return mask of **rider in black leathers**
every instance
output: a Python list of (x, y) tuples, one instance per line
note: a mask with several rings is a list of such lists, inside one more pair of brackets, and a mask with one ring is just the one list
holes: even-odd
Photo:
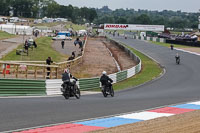
[[(65, 84), (69, 86), (71, 86), (75, 85), (71, 82), (70, 81), (71, 78), (76, 80), (77, 82), (77, 78), (74, 77), (70, 74), (69, 69), (65, 69), (63, 74), (62, 75), (62, 79), (63, 83), (62, 86), (66, 85)], [(74, 87), (72, 87), (72, 88), (73, 88)]]
[(114, 81), (112, 79), (108, 77), (106, 71), (104, 71), (103, 70), (102, 75), (100, 79), (100, 83), (101, 81), (102, 86), (109, 86), (109, 90), (111, 88), (112, 84), (110, 84)]
[(180, 64), (180, 57), (178, 53), (177, 53), (175, 57), (176, 61), (177, 64), (178, 62), (178, 60)]

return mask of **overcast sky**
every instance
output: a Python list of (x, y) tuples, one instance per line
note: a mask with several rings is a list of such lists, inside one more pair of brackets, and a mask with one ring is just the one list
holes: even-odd
[(86, 6), (87, 7), (101, 8), (103, 6), (109, 6), (109, 8), (114, 9), (124, 8), (124, 9), (128, 8), (137, 9), (135, 10), (140, 9), (157, 10), (161, 11), (162, 10), (172, 10), (176, 11), (179, 10), (189, 12), (198, 12), (200, 8), (200, 0), (54, 0), (56, 1), (60, 4), (64, 5), (68, 5), (70, 4), (74, 6), (82, 7)]

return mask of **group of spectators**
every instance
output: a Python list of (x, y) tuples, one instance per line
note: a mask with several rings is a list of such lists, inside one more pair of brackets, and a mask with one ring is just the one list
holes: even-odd
[(193, 41), (193, 42), (197, 41), (198, 37), (195, 35), (183, 34), (185, 33), (174, 35), (166, 33), (163, 33), (158, 36), (160, 38), (165, 38), (173, 40), (188, 41)]
[(25, 51), (27, 54), (28, 56), (28, 49), (31, 47), (37, 48), (37, 44), (36, 44), (35, 40), (34, 40), (30, 38), (30, 39), (25, 41), (24, 46)]

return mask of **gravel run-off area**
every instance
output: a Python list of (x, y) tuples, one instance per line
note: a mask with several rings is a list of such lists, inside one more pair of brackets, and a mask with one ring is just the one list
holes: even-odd
[[(118, 72), (117, 65), (116, 65), (114, 60), (109, 51), (109, 50), (114, 53), (112, 54), (119, 59), (118, 60), (120, 63), (121, 61), (120, 66), (122, 66), (122, 70), (130, 68), (136, 65), (136, 63), (121, 49), (113, 44), (111, 44), (108, 42), (106, 42), (105, 38), (89, 38), (87, 44), (86, 43), (85, 53), (83, 57), (83, 62), (77, 66), (71, 69), (72, 74), (80, 78), (86, 78), (97, 77), (101, 75), (102, 71), (107, 71), (108, 74), (110, 74)], [(106, 47), (107, 45), (108, 47), (108, 48)]]
[(163, 117), (136, 123), (132, 124), (124, 125), (116, 127), (106, 129), (92, 132), (95, 133), (200, 133), (200, 111), (198, 110), (199, 111), (195, 111), (177, 115), (168, 117)]

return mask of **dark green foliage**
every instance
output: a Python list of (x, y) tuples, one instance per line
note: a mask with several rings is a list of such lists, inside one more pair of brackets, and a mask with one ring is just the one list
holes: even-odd
[(198, 16), (200, 16), (200, 13), (190, 13), (178, 11), (170, 11), (166, 10), (160, 11), (156, 11), (140, 10), (140, 9), (137, 11), (133, 9), (125, 9), (127, 10), (121, 9), (117, 9), (113, 11), (108, 9), (108, 7), (104, 7), (100, 9), (96, 9), (98, 16), (99, 17), (94, 20), (94, 23), (100, 24), (107, 23), (132, 24), (148, 24), (161, 25), (165, 25), (166, 27), (179, 28), (179, 29), (186, 28), (192, 28), (197, 29), (198, 23)]
[(7, 16), (9, 16), (13, 11), (13, 15), (19, 17), (34, 18), (49, 17), (54, 18), (58, 17), (67, 18), (70, 20), (71, 20), (76, 23), (80, 23), (93, 22), (94, 18), (98, 17), (97, 16), (96, 10), (92, 8), (83, 7), (83, 8), (74, 7), (71, 5), (66, 6), (62, 5), (60, 5), (56, 2), (53, 0), (0, 0), (0, 15)]
[(197, 29), (198, 23), (198, 16), (200, 16), (200, 13), (189, 13), (178, 11), (167, 11), (169, 10), (157, 11), (139, 10), (137, 11), (133, 9), (117, 9), (113, 11), (108, 8), (108, 6), (104, 6), (103, 8), (99, 9), (90, 8), (84, 7), (80, 8), (69, 5), (68, 6), (60, 5), (53, 0), (0, 0), (0, 15), (9, 16), (12, 11), (14, 16), (23, 17), (33, 18), (50, 17), (54, 17), (54, 18), (58, 17), (67, 18), (73, 22), (73, 23), (77, 23), (81, 24), (91, 22), (98, 24), (110, 23), (129, 24), (145, 24), (164, 25), (167, 27), (177, 28), (181, 29), (182, 28), (192, 28)]

